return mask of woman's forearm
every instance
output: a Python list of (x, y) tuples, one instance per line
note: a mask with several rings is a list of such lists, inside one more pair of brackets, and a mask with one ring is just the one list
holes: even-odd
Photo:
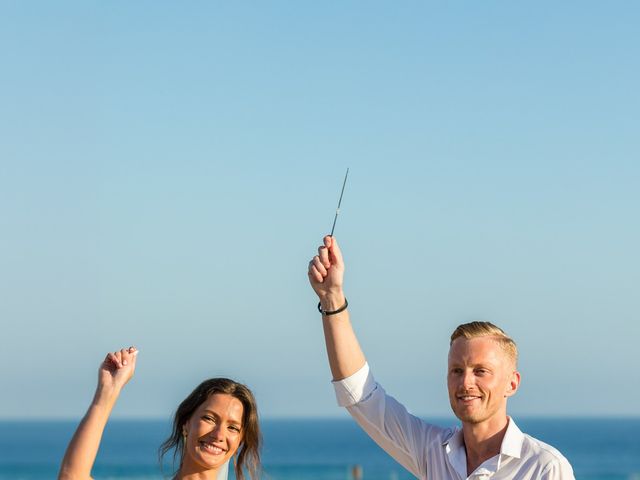
[(107, 389), (99, 387), (96, 391), (94, 398), (87, 412), (81, 421), (70, 442), (62, 462), (58, 478), (60, 480), (85, 480), (91, 478), (91, 471), (97, 455), (103, 432), (111, 412), (120, 393), (120, 389)]

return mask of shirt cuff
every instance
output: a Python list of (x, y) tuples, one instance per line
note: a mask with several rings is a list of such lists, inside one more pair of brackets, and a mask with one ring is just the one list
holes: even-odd
[(346, 407), (354, 405), (368, 398), (376, 388), (376, 384), (367, 362), (362, 368), (347, 378), (337, 381), (332, 382), (335, 392), (338, 405), (342, 407)]

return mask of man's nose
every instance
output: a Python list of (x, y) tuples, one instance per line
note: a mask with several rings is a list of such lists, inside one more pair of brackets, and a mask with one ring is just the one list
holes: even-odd
[(464, 372), (462, 380), (463, 384), (463, 387), (468, 390), (469, 389), (474, 386), (475, 386), (475, 376), (472, 371), (469, 370)]

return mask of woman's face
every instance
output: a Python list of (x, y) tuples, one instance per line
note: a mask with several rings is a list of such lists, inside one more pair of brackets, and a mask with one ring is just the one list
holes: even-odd
[(183, 428), (183, 434), (187, 433), (182, 469), (186, 472), (194, 472), (206, 470), (217, 470), (235, 454), (241, 443), (243, 436), (242, 425), (243, 413), (243, 405), (239, 399), (227, 394), (213, 394), (198, 407)]

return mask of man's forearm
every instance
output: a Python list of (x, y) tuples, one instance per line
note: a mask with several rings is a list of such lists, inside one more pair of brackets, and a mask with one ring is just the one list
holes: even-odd
[[(354, 374), (364, 366), (366, 360), (350, 322), (348, 309), (334, 315), (323, 315), (323, 325), (327, 352), (331, 371), (334, 381), (341, 380)], [(320, 300), (323, 311), (336, 311), (345, 304), (345, 298), (343, 292), (324, 296)]]

